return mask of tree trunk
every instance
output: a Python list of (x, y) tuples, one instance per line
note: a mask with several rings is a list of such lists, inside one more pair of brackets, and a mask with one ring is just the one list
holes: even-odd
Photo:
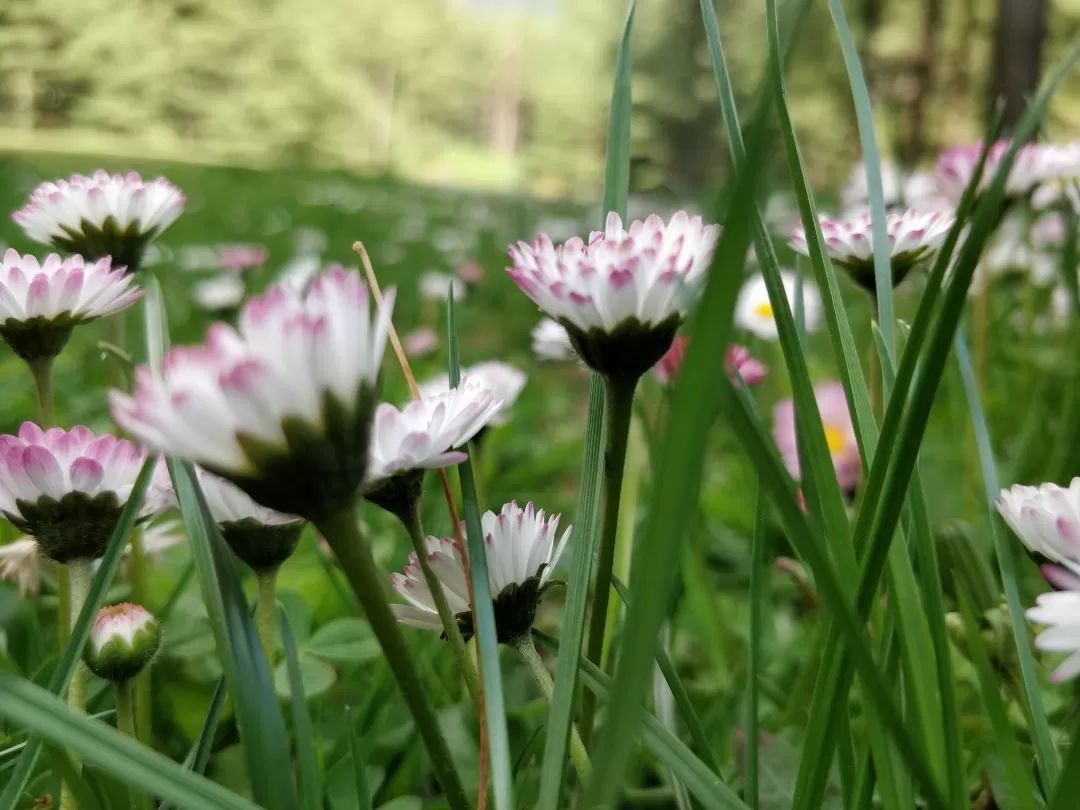
[(916, 166), (927, 147), (926, 112), (934, 91), (938, 60), (938, 42), (942, 19), (942, 0), (925, 0), (925, 9), (922, 52), (918, 55), (915, 67), (916, 91), (911, 110), (909, 135), (904, 156), (906, 166)]
[(999, 99), (1003, 105), (1005, 130), (1011, 130), (1023, 115), (1029, 99), (1037, 88), (1041, 74), (1043, 45), (1046, 37), (1048, 5), (1047, 0), (999, 0), (995, 31), (991, 81), (989, 87), (987, 116), (992, 117)]

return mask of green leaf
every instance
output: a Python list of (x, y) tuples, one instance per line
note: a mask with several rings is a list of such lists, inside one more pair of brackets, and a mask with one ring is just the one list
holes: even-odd
[[(460, 483), (474, 601), (475, 633), (483, 690), (484, 711), (488, 735), (487, 739), (496, 810), (513, 810), (513, 777), (495, 618), (489, 581), (487, 559), (476, 487), (470, 458), (457, 467)], [(450, 384), (455, 387), (460, 381), (460, 363), (457, 353), (457, 342), (453, 295), (448, 295), (447, 308), (450, 355)]]
[(100, 722), (79, 715), (50, 693), (26, 681), (0, 674), (0, 714), (13, 722), (33, 729), (52, 744), (72, 751), (86, 763), (92, 765), (149, 794), (156, 794), (186, 810), (258, 810), (257, 805), (202, 777), (186, 771), (179, 765)]
[(280, 619), (280, 629), (287, 667), (288, 681), (291, 687), (291, 704), (296, 753), (299, 769), (299, 775), (302, 806), (306, 810), (322, 810), (322, 798), (321, 783), (316, 753), (316, 740), (306, 702), (306, 692), (300, 668), (295, 641), (290, 628), (287, 615), (281, 610)]
[[(760, 810), (789, 810), (793, 800), (795, 779), (802, 756), (807, 755), (806, 750), (801, 753), (782, 738), (774, 735), (764, 735), (759, 744), (760, 750), (761, 767)], [(844, 804), (839, 790), (835, 784), (830, 782), (819, 810), (839, 810)], [(746, 742), (747, 757), (754, 747), (748, 734)], [(747, 772), (749, 775), (749, 758), (747, 764)]]
[[(337, 674), (334, 668), (323, 660), (305, 652), (299, 655), (298, 661), (301, 690), (306, 700), (310, 700), (326, 693), (337, 681)], [(275, 692), (279, 698), (288, 699), (292, 696), (291, 678), (287, 661), (279, 664), (274, 671), (274, 684)]]
[(1076, 798), (1080, 793), (1080, 722), (1074, 722), (1072, 741), (1066, 755), (1061, 775), (1053, 789), (1051, 801), (1048, 806), (1048, 810), (1072, 810), (1076, 802)]
[(968, 402), (982, 470), (989, 521), (1001, 578), (1004, 588), (1021, 674), (1026, 701), (1022, 701), (1031, 727), (1037, 762), (1045, 785), (1055, 785), (1059, 771), (1057, 758), (1043, 704), (1031, 649), (1031, 638), (1018, 585), (1013, 546), (1004, 534), (994, 505), (1001, 492), (987, 424), (967, 348), (962, 336), (958, 333), (955, 338), (955, 349), (965, 392)]
[(335, 664), (363, 663), (377, 658), (382, 654), (368, 622), (352, 617), (345, 617), (332, 620), (318, 629), (304, 644), (304, 652)]
[(229, 694), (232, 698), (253, 793), (257, 801), (269, 810), (296, 810), (296, 797), (291, 775), (291, 757), (278, 701), (256, 629), (231, 556), (210, 513), (191, 464), (168, 458), (168, 466), (200, 583)]
[[(71, 635), (49, 682), (49, 693), (62, 694), (69, 684), (75, 668), (81, 661), (92, 623), (102, 605), (122, 558), (128, 539), (138, 517), (157, 459), (156, 454), (151, 454), (143, 465), (133, 487), (92, 582), (83, 608), (72, 630)], [(0, 808), (13, 807), (26, 786), (41, 749), (41, 738), (33, 734), (21, 752), (8, 782), (0, 798)]]

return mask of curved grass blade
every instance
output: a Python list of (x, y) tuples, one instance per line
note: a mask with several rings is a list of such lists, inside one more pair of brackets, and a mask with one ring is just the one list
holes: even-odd
[(829, 0), (829, 7), (840, 42), (854, 103), (870, 204), (878, 323), (882, 325), (885, 346), (890, 357), (896, 357), (893, 296), (893, 281), (886, 221), (886, 212), (881, 175), (881, 161), (876, 139), (871, 99), (857, 49), (842, 4), (839, 0)]
[(346, 714), (350, 755), (353, 763), (358, 810), (372, 810), (372, 793), (367, 778), (366, 763), (355, 732), (356, 714), (354, 709), (348, 707)]
[(181, 766), (118, 732), (110, 726), (87, 718), (72, 711), (59, 699), (45, 690), (30, 683), (10, 676), (0, 675), (0, 716), (33, 729), (52, 744), (72, 750), (84, 761), (145, 792), (160, 795), (185, 810), (260, 810), (254, 803), (200, 776), (185, 771)]
[(684, 365), (675, 385), (668, 438), (661, 450), (654, 491), (646, 523), (634, 557), (630, 587), (635, 596), (628, 611), (611, 702), (594, 761), (594, 770), (586, 791), (585, 806), (613, 805), (633, 748), (633, 735), (641, 717), (643, 695), (651, 676), (657, 636), (665, 616), (669, 592), (676, 575), (681, 554), (679, 546), (690, 527), (696, 509), (705, 450), (703, 438), (716, 411), (715, 369), (713, 347), (726, 345), (731, 332), (733, 309), (741, 278), (730, 270), (743, 264), (749, 243), (748, 218), (753, 206), (756, 184), (764, 162), (767, 122), (762, 116), (753, 129), (762, 136), (754, 141), (754, 152), (741, 174), (728, 210), (732, 212), (718, 248), (692, 333)]
[(976, 384), (970, 357), (963, 337), (958, 333), (955, 338), (955, 350), (968, 403), (980, 458), (989, 518), (996, 556), (1005, 593), (1026, 699), (1024, 708), (1031, 725), (1036, 758), (1044, 784), (1048, 786), (1056, 784), (1059, 773), (1057, 755), (1052, 740), (1035, 671), (1029, 627), (1025, 618), (1015, 567), (1014, 547), (1004, 535), (994, 505), (1001, 492), (987, 424)]
[[(926, 607), (925, 614), (933, 649), (943, 734), (945, 768), (944, 772), (950, 805), (955, 810), (963, 810), (966, 800), (959, 710), (951, 659), (951, 646), (945, 621), (946, 609), (938, 558), (920, 474), (917, 465), (913, 472), (909, 493), (909, 502), (912, 520), (911, 534), (914, 538), (922, 584), (922, 593)], [(890, 390), (895, 382), (895, 372), (880, 331), (874, 324), (874, 334), (877, 341), (880, 365), (886, 390)]]
[[(92, 623), (102, 605), (122, 558), (128, 538), (136, 523), (158, 457), (152, 453), (142, 467), (111, 537), (105, 554), (93, 579), (83, 608), (72, 629), (70, 637), (50, 680), (48, 690), (55, 695), (62, 694), (67, 688), (76, 667), (81, 661)], [(41, 749), (42, 739), (35, 734), (28, 739), (16, 762), (14, 770), (0, 798), (0, 808), (14, 807), (29, 779)]]
[[(568, 654), (556, 662), (555, 689), (549, 711), (540, 776), (538, 810), (557, 810), (566, 767), (569, 739), (577, 691), (578, 669), (575, 662), (581, 654), (594, 557), (597, 553), (599, 506), (604, 438), (605, 392), (602, 378), (594, 372), (590, 386), (589, 407), (575, 520), (575, 537), (562, 621), (562, 638)], [(630, 37), (636, 3), (630, 0), (617, 54), (609, 115), (603, 208), (605, 213), (614, 211), (625, 219), (627, 214), (631, 136), (631, 102)]]
[[(644, 744), (698, 800), (702, 805), (710, 810), (746, 810), (746, 806), (731, 789), (724, 784), (719, 775), (712, 771), (651, 714), (643, 713), (641, 723), (636, 732)], [(610, 701), (613, 681), (605, 673), (586, 659), (580, 657), (579, 664), (583, 684), (601, 698)], [(544, 646), (555, 652), (559, 652), (559, 643), (557, 639), (534, 629), (533, 634)]]
[(997, 753), (1002, 760), (1016, 810), (1036, 810), (1036, 790), (1026, 766), (1007, 714), (1007, 708), (1000, 694), (1000, 680), (994, 673), (966, 594), (961, 593), (959, 599), (971, 659), (977, 674), (982, 702), (989, 719)]
[(889, 733), (897, 751), (912, 774), (921, 783), (926, 802), (930, 807), (943, 810), (946, 806), (926, 759), (905, 726), (887, 683), (876, 665), (866, 634), (864, 614), (857, 615), (831, 564), (821, 538), (813, 533), (796, 499), (794, 485), (756, 411), (751, 394), (742, 386), (737, 387), (724, 375), (718, 375), (716, 383), (723, 395), (724, 409), (734, 435), (739, 439), (756, 468), (762, 485), (766, 487), (777, 513), (785, 527), (789, 541), (812, 571), (823, 606), (834, 619), (835, 631), (841, 635), (850, 653), (843, 662), (845, 666), (851, 661), (859, 673), (864, 691), (864, 704), (874, 706), (880, 718), (880, 727)]
[(750, 632), (747, 679), (747, 713), (745, 739), (745, 769), (744, 792), (748, 797), (750, 810), (758, 810), (760, 805), (759, 764), (759, 674), (761, 670), (764, 623), (765, 580), (766, 576), (766, 555), (765, 551), (768, 505), (760, 483), (756, 486), (754, 530), (752, 540), (750, 594)]
[[(197, 774), (203, 774), (211, 756), (214, 739), (218, 726), (221, 710), (224, 704), (226, 694), (224, 678), (218, 680), (198, 737), (184, 760), (184, 768)], [(158, 810), (172, 810), (173, 806), (170, 802), (163, 802), (159, 805)]]
[(289, 625), (287, 612), (280, 610), (280, 626), (290, 686), (294, 736), (295, 740), (296, 756), (298, 762), (301, 799), (304, 810), (322, 810), (322, 797), (321, 784), (315, 748), (316, 744), (310, 716), (307, 709), (295, 640)]
[(210, 513), (203, 494), (199, 488), (192, 465), (170, 458), (167, 462), (201, 587), (229, 694), (232, 698), (253, 793), (257, 801), (268, 810), (297, 810), (296, 795), (291, 776), (291, 759), (283, 720), (268, 668), (232, 558)]
[[(467, 459), (457, 467), (461, 490), (463, 518), (466, 526), (466, 537), (474, 598), (475, 636), (481, 673), (481, 679), (496, 810), (513, 810), (513, 777), (497, 636), (479, 504), (471, 459)], [(447, 311), (450, 354), (449, 366), (450, 386), (457, 386), (461, 380), (453, 296), (447, 297)]]
[[(719, 773), (720, 769), (713, 752), (712, 745), (696, 711), (684, 684), (678, 675), (673, 662), (665, 646), (658, 643), (656, 647), (656, 662), (674, 698), (677, 707), (697, 750), (697, 755), (710, 770)], [(612, 583), (625, 606), (629, 606), (630, 602), (626, 587), (617, 577), (613, 577)]]

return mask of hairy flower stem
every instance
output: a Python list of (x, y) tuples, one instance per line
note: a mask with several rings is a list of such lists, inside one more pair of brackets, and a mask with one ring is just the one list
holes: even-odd
[[(70, 603), (69, 630), (73, 628), (86, 601), (93, 575), (91, 560), (87, 559), (71, 560), (67, 566), (70, 585)], [(67, 706), (80, 714), (85, 712), (85, 687), (87, 668), (80, 660), (73, 671), (67, 695)], [(69, 790), (63, 790), (60, 804), (61, 810), (76, 810), (77, 806), (74, 794)], [(81, 762), (72, 755), (72, 762), (77, 771), (81, 771)]]
[(477, 668), (467, 649), (455, 615), (449, 605), (443, 585), (432, 569), (428, 560), (425, 535), (423, 530), (417, 500), (413, 499), (402, 521), (411, 539), (418, 562), (432, 596), (446, 636), (470, 694), (475, 702), (479, 697), (479, 685)]
[(428, 687), (423, 683), (400, 627), (390, 608), (385, 589), (387, 579), (377, 566), (367, 539), (360, 530), (354, 508), (350, 506), (336, 515), (315, 521), (315, 525), (327, 540), (338, 559), (358, 599), (377, 638), (426, 748), (436, 777), (441, 785), (450, 810), (470, 810), (470, 805), (428, 696)]
[[(115, 699), (117, 727), (120, 732), (134, 739), (139, 739), (136, 730), (135, 694), (134, 680), (128, 680), (115, 684)], [(131, 787), (129, 800), (132, 810), (148, 810), (151, 806), (149, 796)]]
[[(637, 379), (605, 377), (605, 428), (606, 444), (604, 453), (601, 533), (587, 643), (586, 657), (591, 662), (602, 668), (606, 623), (616, 545), (623, 475)], [(596, 705), (596, 697), (587, 691), (582, 703), (582, 739), (587, 747), (591, 735)]]
[[(550, 705), (554, 694), (554, 682), (547, 668), (540, 657), (531, 636), (523, 635), (514, 641), (513, 645)], [(570, 738), (570, 755), (580, 781), (584, 786), (591, 772), (591, 763), (586, 749), (576, 726), (571, 723)]]
[(256, 577), (257, 582), (256, 627), (268, 666), (273, 672), (274, 655), (276, 651), (276, 641), (275, 630), (277, 618), (276, 613), (276, 587), (279, 567), (268, 570), (257, 572)]

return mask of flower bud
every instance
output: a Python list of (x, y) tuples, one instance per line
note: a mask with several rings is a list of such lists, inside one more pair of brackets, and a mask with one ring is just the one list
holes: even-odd
[(160, 632), (158, 623), (154, 616), (141, 606), (129, 602), (101, 608), (94, 622), (83, 658), (90, 670), (103, 679), (116, 683), (122, 683), (136, 676), (149, 664), (156, 654), (160, 641)]

